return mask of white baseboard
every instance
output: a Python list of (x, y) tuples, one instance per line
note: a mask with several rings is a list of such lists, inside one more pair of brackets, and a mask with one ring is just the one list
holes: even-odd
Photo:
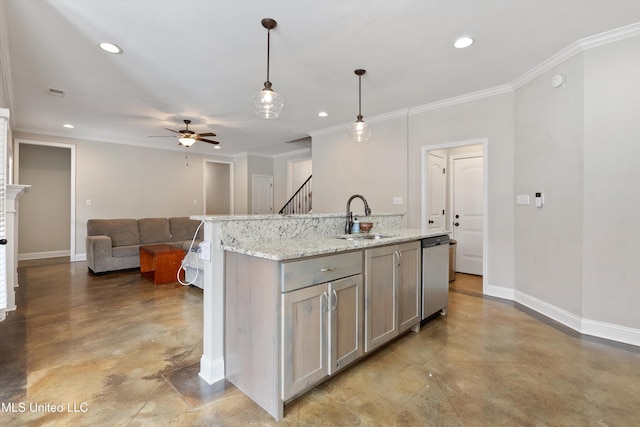
[(202, 355), (200, 363), (200, 369), (199, 376), (203, 379), (209, 384), (213, 384), (221, 380), (225, 379), (224, 359), (223, 357), (213, 360), (204, 355)]
[(516, 291), (515, 301), (537, 312), (577, 331), (583, 334), (636, 346), (640, 346), (640, 329), (636, 329), (609, 323), (586, 319), (553, 305), (524, 293)]
[(18, 261), (27, 260), (42, 259), (47, 258), (66, 257), (70, 257), (70, 250), (62, 250), (60, 251), (34, 252), (32, 253), (22, 253), (18, 254)]
[(488, 285), (483, 288), (484, 295), (505, 299), (513, 301), (515, 298), (515, 292), (512, 288), (507, 288), (496, 286)]
[(589, 335), (624, 343), (636, 346), (640, 346), (640, 330), (632, 328), (586, 319), (582, 319), (582, 333)]
[(87, 259), (87, 257), (86, 253), (82, 253), (80, 254), (76, 254), (74, 261), (75, 262), (82, 261), (86, 261)]

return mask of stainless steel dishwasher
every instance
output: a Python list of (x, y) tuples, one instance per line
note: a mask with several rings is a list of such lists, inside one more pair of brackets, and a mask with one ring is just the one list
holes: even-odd
[(428, 238), (422, 239), (422, 320), (440, 311), (444, 316), (448, 303), (449, 277), (449, 235), (441, 235)]

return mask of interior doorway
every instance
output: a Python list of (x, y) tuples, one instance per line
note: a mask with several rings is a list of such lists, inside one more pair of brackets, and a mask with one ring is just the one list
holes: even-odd
[[(449, 233), (452, 239), (456, 239), (456, 272), (482, 276), (483, 288), (488, 281), (486, 276), (488, 238), (487, 233), (487, 168), (486, 155), (488, 139), (480, 139), (448, 143), (422, 147), (422, 229), (439, 228)], [(436, 226), (439, 220), (437, 213), (442, 214), (443, 227)], [(447, 166), (440, 172), (442, 162)], [(445, 209), (438, 209), (441, 204), (445, 205)]]
[(234, 164), (231, 162), (227, 162), (205, 159), (204, 162), (204, 177), (203, 214), (208, 215), (229, 215), (234, 213)]
[(17, 139), (14, 168), (16, 181), (20, 184), (32, 185), (28, 198), (21, 199), (19, 212), (18, 251), (18, 260), (31, 260), (48, 258), (69, 257), (69, 262), (74, 262), (76, 250), (75, 237), (75, 145), (56, 143)]

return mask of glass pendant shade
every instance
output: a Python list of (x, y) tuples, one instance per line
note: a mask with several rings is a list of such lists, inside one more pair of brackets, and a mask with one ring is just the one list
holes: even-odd
[(366, 123), (362, 119), (360, 116), (357, 120), (348, 126), (348, 131), (352, 141), (357, 142), (364, 142), (368, 140), (371, 134), (371, 130), (368, 127)]
[(276, 119), (280, 114), (284, 105), (283, 98), (276, 92), (266, 87), (254, 96), (253, 101), (256, 113), (257, 116), (264, 119)]

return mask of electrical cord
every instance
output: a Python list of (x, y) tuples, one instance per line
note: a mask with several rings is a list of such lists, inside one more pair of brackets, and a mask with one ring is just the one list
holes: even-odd
[[(197, 281), (199, 273), (199, 269), (197, 267), (197, 255), (196, 256), (196, 274), (192, 281), (184, 283), (180, 278), (180, 270), (185, 271), (185, 278), (186, 276), (186, 271), (184, 265), (187, 259), (192, 252), (192, 249), (200, 229), (204, 223), (204, 221), (201, 221), (196, 230), (188, 250), (185, 256), (181, 262), (181, 264), (177, 272), (177, 281), (184, 286), (188, 286), (192, 285)], [(197, 254), (196, 250), (193, 252)]]

